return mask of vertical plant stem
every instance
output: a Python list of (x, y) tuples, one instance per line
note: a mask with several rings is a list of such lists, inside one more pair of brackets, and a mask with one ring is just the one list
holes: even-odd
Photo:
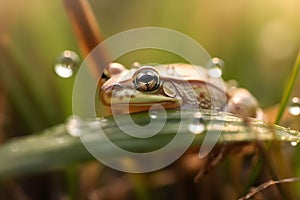
[[(103, 41), (103, 38), (95, 16), (87, 0), (63, 0), (64, 5), (79, 42), (80, 47), (82, 51), (84, 57), (88, 55), (97, 45)], [(110, 60), (107, 51), (103, 48), (99, 47), (96, 49), (97, 53), (97, 57), (93, 57), (89, 67), (92, 73), (97, 75), (101, 75), (105, 66), (108, 64)]]
[(283, 97), (282, 98), (280, 104), (279, 110), (275, 120), (275, 124), (277, 124), (279, 123), (281, 119), (288, 102), (293, 88), (300, 68), (300, 51), (299, 51), (295, 62), (294, 64), (292, 73), (286, 88), (284, 91)]
[[(290, 77), (286, 88), (285, 88), (283, 96), (280, 103), (279, 110), (276, 117), (275, 121), (275, 125), (279, 123), (282, 117), (286, 107), (290, 98), (290, 96), (294, 87), (295, 83), (300, 67), (300, 51), (299, 51), (294, 64), (293, 67), (292, 72)], [(286, 161), (281, 150), (281, 146), (279, 141), (274, 141), (270, 143), (270, 148), (273, 153), (272, 156), (275, 163), (274, 163), (277, 169), (278, 173), (280, 177), (288, 177), (287, 173), (288, 173)], [(278, 189), (280, 189), (286, 193), (284, 194), (290, 193), (291, 190), (288, 185), (284, 187), (278, 187)], [(293, 194), (289, 194), (289, 199), (294, 199), (292, 195)], [(275, 158), (276, 155), (276, 160)]]

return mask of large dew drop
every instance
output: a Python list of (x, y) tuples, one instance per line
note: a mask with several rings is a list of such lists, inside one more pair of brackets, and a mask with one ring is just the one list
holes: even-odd
[(200, 112), (196, 112), (194, 115), (194, 117), (188, 127), (188, 130), (194, 134), (201, 134), (206, 129), (205, 122), (203, 118), (201, 113)]
[(298, 116), (300, 115), (300, 99), (297, 97), (293, 97), (290, 105), (288, 110), (291, 115)]
[(79, 137), (81, 134), (81, 128), (82, 128), (81, 126), (82, 122), (80, 118), (77, 116), (72, 116), (68, 118), (65, 126), (67, 131), (71, 136), (75, 137)]
[(57, 60), (54, 66), (54, 70), (57, 75), (63, 78), (68, 78), (72, 77), (72, 76), (77, 69), (77, 67), (79, 60), (79, 56), (74, 52), (69, 50), (65, 50), (57, 59)]
[(219, 78), (221, 77), (223, 72), (222, 71), (224, 67), (224, 61), (216, 57), (215, 57), (211, 59), (207, 66), (208, 74), (210, 77), (215, 78)]

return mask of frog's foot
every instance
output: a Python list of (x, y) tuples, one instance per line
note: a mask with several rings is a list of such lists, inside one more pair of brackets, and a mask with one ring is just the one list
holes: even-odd
[(243, 117), (252, 117), (263, 120), (264, 116), (262, 111), (256, 99), (248, 90), (241, 88), (232, 88), (234, 89), (229, 89), (228, 93), (230, 97), (226, 106), (226, 111)]

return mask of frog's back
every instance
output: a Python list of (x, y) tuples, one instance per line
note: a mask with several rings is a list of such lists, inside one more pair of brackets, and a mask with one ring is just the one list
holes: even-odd
[(225, 93), (225, 86), (222, 78), (214, 78), (209, 76), (207, 71), (208, 70), (201, 66), (182, 63), (174, 63), (176, 64), (159, 65), (155, 67), (158, 70), (161, 77), (163, 79), (183, 80), (186, 81), (196, 81), (206, 83), (217, 88)]

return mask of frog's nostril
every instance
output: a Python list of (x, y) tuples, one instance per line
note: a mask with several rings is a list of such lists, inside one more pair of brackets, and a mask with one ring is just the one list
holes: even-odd
[(114, 89), (121, 89), (122, 87), (122, 85), (118, 83), (115, 84), (111, 87)]

